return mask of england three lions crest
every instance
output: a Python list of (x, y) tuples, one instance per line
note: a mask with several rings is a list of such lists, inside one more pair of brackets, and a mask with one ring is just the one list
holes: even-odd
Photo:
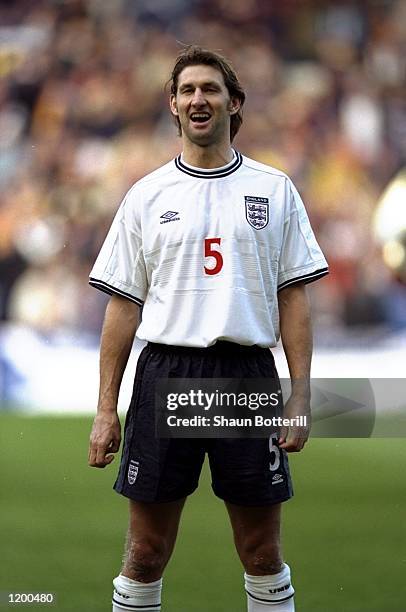
[(269, 199), (267, 198), (256, 196), (244, 196), (245, 200), (245, 205), (246, 217), (248, 222), (254, 229), (258, 230), (262, 229), (266, 227), (269, 221)]
[(139, 462), (134, 460), (131, 460), (129, 465), (128, 472), (128, 481), (130, 485), (134, 484), (137, 478), (139, 469)]

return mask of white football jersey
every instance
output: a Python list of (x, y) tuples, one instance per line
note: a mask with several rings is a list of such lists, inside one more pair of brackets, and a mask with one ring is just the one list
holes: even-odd
[(141, 323), (136, 334), (142, 340), (171, 345), (206, 347), (221, 339), (244, 345), (275, 346), (279, 336), (277, 291), (296, 282), (312, 282), (328, 273), (327, 263), (315, 239), (302, 200), (289, 178), (278, 170), (245, 157), (236, 151), (233, 160), (225, 166), (215, 169), (203, 169), (190, 166), (179, 156), (134, 184), (122, 202), (90, 275), (90, 284), (110, 294), (117, 293), (143, 306)]

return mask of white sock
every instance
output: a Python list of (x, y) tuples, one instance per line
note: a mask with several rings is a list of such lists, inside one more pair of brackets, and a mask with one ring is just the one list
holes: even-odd
[(278, 574), (263, 576), (252, 576), (244, 573), (245, 583), (245, 589), (247, 593), (247, 608), (248, 612), (294, 612), (295, 608), (294, 603), (294, 590), (291, 583), (290, 576), (290, 569), (288, 565), (284, 564), (283, 569)]
[(144, 583), (131, 579), (121, 574), (113, 580), (114, 587), (112, 605), (113, 603), (112, 612), (121, 612), (125, 610), (128, 612), (160, 612), (161, 608), (161, 600), (162, 578), (156, 581), (149, 583)]

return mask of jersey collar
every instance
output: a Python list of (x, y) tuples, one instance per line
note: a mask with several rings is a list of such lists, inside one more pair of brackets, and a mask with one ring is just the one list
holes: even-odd
[(221, 178), (233, 173), (242, 165), (242, 155), (237, 151), (233, 150), (234, 156), (231, 162), (219, 168), (209, 169), (198, 168), (190, 165), (183, 161), (182, 155), (177, 156), (174, 161), (177, 168), (188, 175), (200, 178)]

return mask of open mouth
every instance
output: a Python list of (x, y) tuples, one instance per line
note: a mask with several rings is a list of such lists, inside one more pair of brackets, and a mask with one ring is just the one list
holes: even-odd
[(202, 125), (206, 123), (210, 120), (211, 116), (210, 113), (206, 112), (195, 112), (190, 115), (191, 122), (195, 125)]

